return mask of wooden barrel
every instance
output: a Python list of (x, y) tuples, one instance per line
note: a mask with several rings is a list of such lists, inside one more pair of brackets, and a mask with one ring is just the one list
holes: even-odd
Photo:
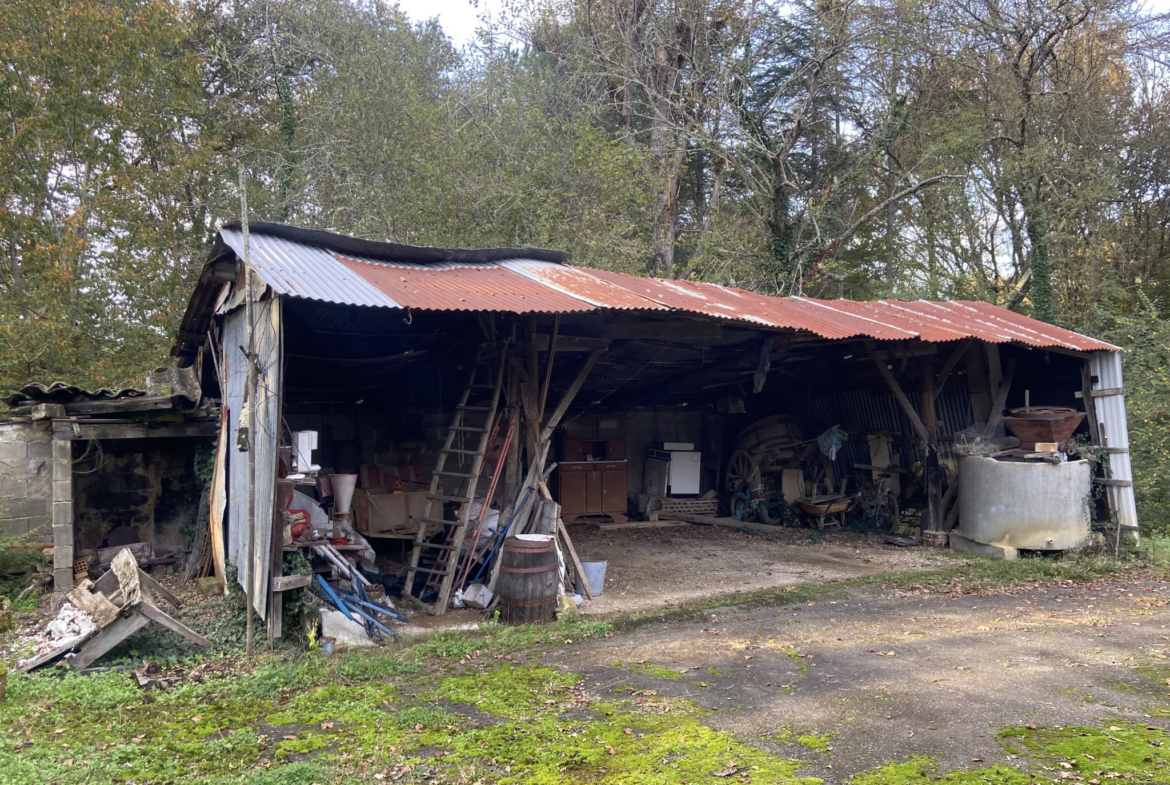
[(518, 624), (549, 621), (554, 618), (557, 602), (558, 574), (558, 559), (552, 535), (521, 535), (504, 540), (498, 587), (500, 619), (503, 623)]

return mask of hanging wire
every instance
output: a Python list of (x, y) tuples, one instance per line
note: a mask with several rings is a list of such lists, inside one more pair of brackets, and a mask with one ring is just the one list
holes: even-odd
[(95, 465), (90, 470), (83, 470), (73, 469), (73, 474), (87, 475), (97, 473), (103, 466), (105, 462), (105, 456), (104, 451), (99, 440), (89, 440), (85, 452), (78, 458), (72, 461), (74, 468), (78, 464), (91, 459), (96, 459)]

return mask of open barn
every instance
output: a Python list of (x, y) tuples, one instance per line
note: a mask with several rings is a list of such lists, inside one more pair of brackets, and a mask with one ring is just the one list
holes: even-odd
[[(321, 571), (352, 561), (373, 575), (395, 566), (400, 593), (412, 605), (438, 616), (471, 595), (500, 603), (500, 583), (544, 569), (507, 562), (525, 542), (549, 542), (557, 594), (604, 594), (585, 580), (605, 554), (579, 554), (573, 540), (604, 540), (611, 552), (680, 549), (678, 527), (687, 527), (687, 539), (761, 533), (778, 542), (793, 531), (868, 530), (836, 556), (863, 564), (898, 540), (1002, 554), (1082, 547), (1098, 532), (1136, 530), (1118, 348), (987, 303), (818, 300), (572, 266), (564, 253), (533, 248), (472, 250), (401, 246), (272, 224), (223, 226), (190, 302), (174, 352), (180, 365), (199, 371), (205, 395), (223, 400), (220, 473), (226, 551), (244, 586), (252, 579), (256, 607), (277, 636), (283, 552), (328, 550)], [(545, 596), (513, 611), (522, 619), (551, 610)], [(758, 586), (763, 562), (742, 583)], [(779, 550), (770, 564), (797, 557)], [(735, 590), (734, 570), (719, 579)]]

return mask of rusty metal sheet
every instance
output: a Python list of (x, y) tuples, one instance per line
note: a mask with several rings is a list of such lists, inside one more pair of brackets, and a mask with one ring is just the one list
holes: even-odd
[(1100, 351), (1120, 351), (1119, 347), (1075, 332), (1039, 321), (989, 303), (970, 301), (956, 301), (942, 304), (955, 310), (971, 314), (970, 319), (987, 325), (990, 329), (1001, 330), (1007, 335), (1019, 336), (1007, 339), (1038, 347), (1058, 346), (1083, 352)]
[(495, 264), (474, 265), (457, 263), (443, 263), (435, 265), (403, 265), (364, 261), (336, 255), (337, 261), (401, 307), (445, 311), (490, 311), (519, 313), (542, 312), (583, 312), (595, 310), (595, 306)]
[(665, 305), (602, 277), (599, 270), (571, 266), (540, 261), (518, 259), (500, 262), (500, 266), (557, 291), (600, 308), (650, 310), (669, 310)]
[[(944, 342), (971, 337), (994, 343), (1011, 342), (1038, 347), (1059, 347), (1081, 351), (1118, 351), (1117, 347), (986, 303), (964, 301), (930, 302), (823, 300), (805, 297), (778, 297), (709, 283), (651, 278), (524, 258), (475, 262), (405, 263), (351, 255), (255, 231), (251, 238), (251, 258), (258, 275), (278, 294), (352, 305), (443, 310), (567, 313), (606, 309), (682, 312), (776, 329), (804, 330), (828, 339), (866, 337), (881, 340), (917, 339)], [(240, 231), (234, 227), (220, 230), (224, 243), (239, 254), (242, 248)]]

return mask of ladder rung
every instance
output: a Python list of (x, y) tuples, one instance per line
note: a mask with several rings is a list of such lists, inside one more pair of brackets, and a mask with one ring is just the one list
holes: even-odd
[(436, 475), (464, 478), (470, 478), (479, 476), (471, 473), (461, 472), (455, 472), (443, 470), (437, 470), (432, 473)]
[(451, 430), (474, 432), (484, 433), (488, 430), (483, 427), (469, 426), (451, 426)]
[(453, 550), (454, 546), (451, 544), (444, 544), (422, 543), (419, 549), (425, 548), (435, 550)]
[(459, 404), (455, 407), (464, 411), (483, 412), (490, 411), (491, 407), (484, 405), (473, 405)]
[(425, 568), (418, 567), (414, 569), (414, 572), (426, 574), (445, 575), (451, 571), (449, 570), (437, 570)]
[(417, 519), (422, 523), (429, 524), (458, 525), (464, 525), (457, 521), (424, 518)]
[(469, 386), (473, 388), (490, 389), (494, 390), (496, 387), (496, 385), (492, 383), (476, 383)]
[(473, 450), (457, 449), (453, 448), (446, 451), (446, 452), (450, 453), (466, 455), (475, 455), (480, 452), (477, 450)]
[[(428, 494), (426, 498), (430, 500), (458, 502), (468, 502), (471, 500), (466, 496), (451, 496), (435, 494)], [(450, 523), (450, 520), (445, 522)]]

